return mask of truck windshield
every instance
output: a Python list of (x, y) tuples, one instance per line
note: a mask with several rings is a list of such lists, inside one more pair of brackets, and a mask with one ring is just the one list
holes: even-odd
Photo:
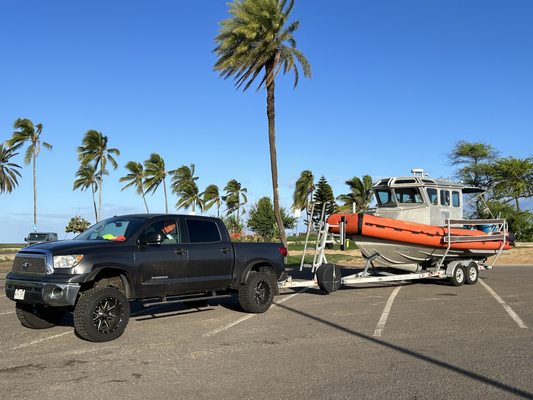
[(74, 238), (76, 240), (99, 240), (122, 241), (128, 240), (130, 236), (135, 233), (138, 229), (146, 220), (141, 218), (129, 217), (116, 217), (104, 220), (92, 226), (86, 231)]
[(48, 237), (48, 234), (44, 233), (30, 233), (27, 239), (29, 241), (46, 241)]

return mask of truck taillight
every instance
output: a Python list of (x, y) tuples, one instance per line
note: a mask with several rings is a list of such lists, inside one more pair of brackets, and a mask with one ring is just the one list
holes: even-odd
[(285, 247), (279, 247), (278, 250), (283, 257), (287, 257), (288, 253), (288, 249)]

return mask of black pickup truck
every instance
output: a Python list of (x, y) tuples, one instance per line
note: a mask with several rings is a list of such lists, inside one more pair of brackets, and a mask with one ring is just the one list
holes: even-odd
[(262, 313), (269, 309), (278, 290), (277, 281), (284, 278), (284, 259), (288, 251), (282, 244), (268, 243), (232, 243), (225, 226), (218, 218), (185, 215), (153, 214), (139, 214), (113, 217), (100, 222), (72, 240), (40, 243), (21, 249), (14, 259), (12, 270), (6, 275), (5, 295), (16, 302), (16, 314), (23, 326), (35, 329), (49, 328), (61, 321), (66, 312), (73, 312), (75, 330), (82, 339), (98, 342), (113, 340), (122, 334), (128, 323), (130, 311), (129, 300), (138, 300), (145, 306), (175, 302), (190, 302), (201, 303), (216, 297), (231, 296), (232, 292), (237, 292), (241, 307), (247, 312)]

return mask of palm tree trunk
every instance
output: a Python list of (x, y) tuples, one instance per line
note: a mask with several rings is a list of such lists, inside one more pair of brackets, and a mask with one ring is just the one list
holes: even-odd
[(167, 194), (165, 178), (163, 180), (164, 195), (165, 201), (165, 211), (168, 215), (168, 209), (167, 198)]
[(149, 213), (149, 212), (145, 196), (145, 194), (146, 193), (142, 192), (142, 196), (146, 210), (147, 214)]
[(98, 211), (98, 215), (97, 220), (100, 220), (102, 217), (102, 200), (103, 182), (103, 178), (102, 173), (100, 173), (99, 184), (99, 198)]
[[(269, 143), (270, 153), (271, 169), (273, 193), (273, 198), (275, 218), (278, 226), (279, 237), (284, 246), (287, 247), (287, 241), (285, 231), (282, 220), (279, 202), (278, 177), (276, 144), (275, 137), (275, 98), (274, 94), (275, 88), (274, 78), (269, 84), (267, 79), (267, 115), (268, 121)], [(267, 77), (272, 76), (273, 72), (274, 66), (269, 64), (266, 69), (266, 73)]]
[(33, 221), (34, 229), (36, 229), (37, 225), (37, 200), (36, 179), (36, 151), (34, 151), (33, 158), (33, 194), (34, 200), (34, 216)]
[(94, 184), (91, 184), (92, 196), (94, 210), (96, 223), (98, 223), (99, 222), (98, 217), (97, 209), (96, 205), (95, 192), (95, 188)]

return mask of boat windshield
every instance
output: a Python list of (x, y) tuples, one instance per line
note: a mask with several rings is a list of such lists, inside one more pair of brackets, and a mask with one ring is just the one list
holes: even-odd
[(375, 191), (375, 195), (378, 203), (380, 207), (396, 207), (396, 203), (390, 189), (376, 189)]
[(395, 193), (397, 201), (402, 204), (411, 203), (421, 204), (423, 201), (422, 197), (418, 188), (414, 187), (410, 188), (395, 188)]
[(74, 240), (99, 240), (122, 241), (126, 241), (130, 236), (136, 232), (140, 225), (144, 223), (146, 220), (142, 218), (125, 216), (126, 217), (115, 217), (104, 220), (92, 226), (86, 231), (74, 238)]

